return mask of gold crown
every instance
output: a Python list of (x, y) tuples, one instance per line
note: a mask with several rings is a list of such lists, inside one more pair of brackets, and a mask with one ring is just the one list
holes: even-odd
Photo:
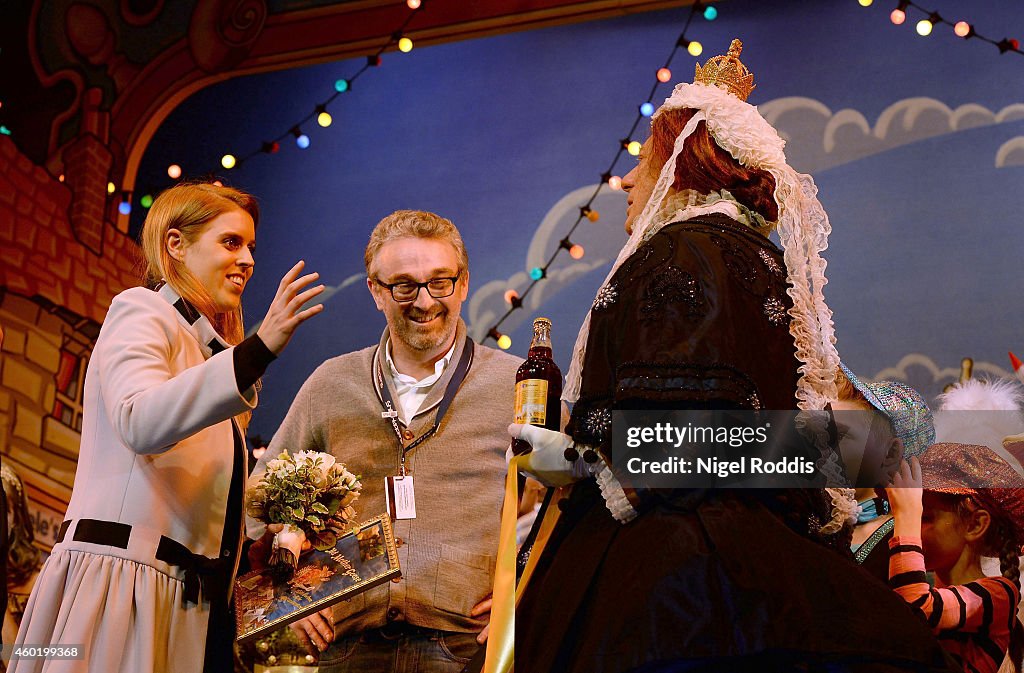
[(698, 63), (695, 67), (694, 83), (701, 83), (724, 88), (742, 101), (746, 101), (755, 86), (753, 82), (753, 74), (739, 61), (739, 56), (742, 50), (742, 43), (737, 39), (733, 39), (726, 55), (712, 57), (705, 64), (703, 68)]

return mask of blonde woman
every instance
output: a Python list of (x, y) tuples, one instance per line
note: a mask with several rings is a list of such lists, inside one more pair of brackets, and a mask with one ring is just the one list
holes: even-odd
[(27, 605), (16, 643), (83, 646), (82, 658), (75, 660), (13, 659), (11, 671), (195, 672), (232, 670), (233, 625), (228, 608), (229, 589), (238, 565), (246, 459), (243, 431), (256, 399), (257, 379), (287, 344), (297, 326), (322, 310), (322, 305), (299, 310), (323, 290), (315, 273), (300, 276), (304, 263), (298, 262), (282, 279), (276, 295), (256, 334), (244, 339), (240, 298), (253, 272), (258, 207), (253, 197), (235, 189), (207, 184), (181, 184), (158, 196), (146, 218), (141, 243), (146, 262), (146, 286), (126, 290), (113, 299), (91, 358), (86, 376), (81, 450), (72, 497), (58, 541), (43, 568)]

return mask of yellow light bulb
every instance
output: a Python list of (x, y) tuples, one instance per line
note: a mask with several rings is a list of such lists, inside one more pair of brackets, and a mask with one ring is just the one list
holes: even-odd
[(690, 55), (695, 57), (700, 55), (703, 51), (703, 47), (701, 43), (697, 41), (690, 41), (687, 46), (687, 50)]
[(933, 28), (933, 24), (928, 19), (923, 19), (917, 23), (916, 28), (917, 33), (922, 36), (927, 36), (931, 34)]
[(222, 157), (221, 162), (222, 166), (226, 169), (232, 169), (236, 164), (236, 158), (231, 154), (226, 154)]
[(637, 141), (631, 141), (627, 146), (627, 151), (630, 155), (634, 156), (638, 156), (640, 152), (641, 148), (641, 143)]
[(869, 7), (873, 2), (873, 0), (859, 0), (859, 4), (863, 7)]
[(503, 350), (508, 350), (511, 346), (511, 338), (507, 335), (501, 335), (497, 342), (498, 347)]
[(398, 49), (404, 53), (407, 53), (411, 51), (413, 47), (413, 43), (411, 39), (406, 37), (402, 37), (398, 42)]
[(333, 121), (332, 116), (327, 112), (325, 111), (318, 114), (317, 119), (318, 124), (322, 127), (329, 127)]
[(107, 192), (108, 194), (112, 194), (116, 191), (116, 187), (114, 183), (112, 182), (108, 182), (107, 188)]

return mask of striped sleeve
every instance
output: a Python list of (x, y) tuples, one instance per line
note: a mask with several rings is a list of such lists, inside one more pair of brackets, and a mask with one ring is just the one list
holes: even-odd
[(986, 577), (967, 584), (938, 588), (930, 587), (926, 578), (923, 552), (920, 538), (901, 536), (890, 540), (890, 561), (889, 578), (890, 586), (917, 612), (924, 618), (936, 634), (951, 632), (983, 634), (998, 641), (1000, 635), (1007, 637), (1020, 597), (1018, 589), (1004, 577)]

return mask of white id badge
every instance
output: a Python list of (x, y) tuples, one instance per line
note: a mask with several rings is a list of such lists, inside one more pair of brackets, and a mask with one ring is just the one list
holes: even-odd
[(412, 519), (416, 518), (415, 500), (412, 476), (389, 476), (385, 478), (385, 491), (387, 510), (393, 520)]

